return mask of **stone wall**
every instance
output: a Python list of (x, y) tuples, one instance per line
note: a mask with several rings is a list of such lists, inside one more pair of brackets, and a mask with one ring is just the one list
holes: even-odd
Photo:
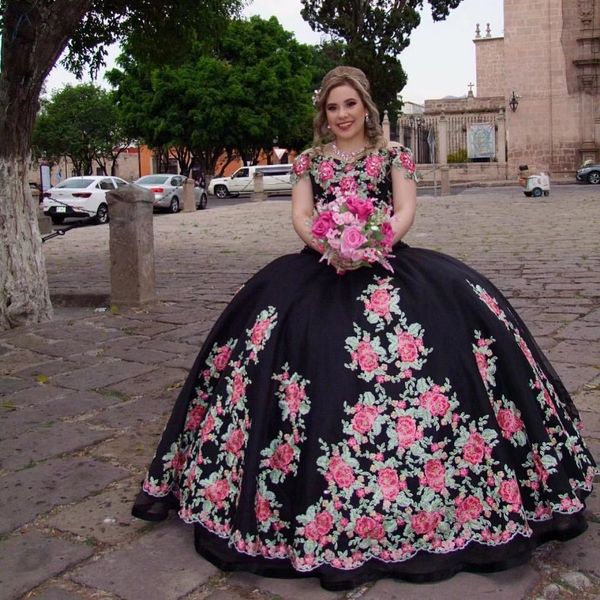
[[(507, 99), (514, 89), (520, 97), (517, 112), (507, 111), (509, 168), (516, 169), (519, 164), (526, 164), (534, 171), (548, 171), (556, 179), (572, 178), (576, 169), (586, 156), (598, 160), (598, 141), (595, 135), (595, 114), (599, 95), (592, 84), (586, 92), (582, 91), (581, 67), (577, 65), (576, 56), (581, 55), (585, 36), (583, 19), (584, 13), (591, 14), (591, 27), (587, 35), (592, 38), (600, 7), (600, 0), (531, 0), (525, 3), (520, 0), (504, 0), (506, 81), (505, 92)], [(594, 73), (590, 70), (590, 83)], [(587, 144), (588, 154), (583, 155)]]
[(485, 37), (474, 39), (476, 54), (476, 83), (477, 97), (504, 96), (505, 87), (504, 38), (500, 37)]

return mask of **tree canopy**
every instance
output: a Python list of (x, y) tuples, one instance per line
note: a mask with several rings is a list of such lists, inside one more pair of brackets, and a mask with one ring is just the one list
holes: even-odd
[(254, 16), (248, 20), (234, 20), (229, 23), (213, 51), (209, 53), (197, 46), (179, 65), (161, 65), (143, 56), (139, 57), (129, 48), (119, 60), (120, 68), (108, 73), (109, 81), (116, 86), (119, 105), (124, 113), (129, 132), (154, 148), (170, 146), (176, 149), (188, 148), (201, 163), (206, 172), (212, 172), (217, 158), (223, 153), (239, 155), (243, 161), (255, 161), (262, 150), (270, 150), (275, 142), (284, 147), (301, 148), (310, 141), (312, 112), (311, 98), (315, 79), (320, 77), (313, 64), (316, 54), (312, 47), (300, 44), (273, 17), (267, 21)]
[(399, 54), (409, 45), (411, 32), (420, 24), (419, 11), (426, 2), (430, 5), (434, 20), (442, 20), (448, 15), (450, 10), (457, 7), (463, 0), (351, 0), (302, 0), (303, 7), (302, 14), (313, 30), (322, 32), (330, 36), (332, 40), (339, 40), (345, 43), (340, 59), (346, 64), (350, 64), (363, 70), (370, 80), (374, 99), (380, 110), (395, 110), (398, 106), (396, 97), (406, 83), (406, 76), (399, 60)]
[(119, 153), (128, 145), (129, 141), (123, 130), (120, 113), (111, 93), (93, 84), (83, 84), (75, 86), (66, 86), (43, 103), (34, 128), (33, 143), (36, 154), (55, 162), (64, 155), (71, 159), (76, 173), (83, 174), (92, 174), (94, 163), (106, 171), (113, 170), (115, 161)]

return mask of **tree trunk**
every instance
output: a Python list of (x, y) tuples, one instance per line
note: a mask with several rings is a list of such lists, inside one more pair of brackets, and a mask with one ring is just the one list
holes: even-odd
[(0, 329), (6, 329), (33, 322), (38, 322), (51, 319), (53, 315), (37, 218), (39, 209), (32, 198), (27, 179), (27, 161), (17, 158), (10, 159), (0, 156), (0, 238), (2, 242), (0, 246)]
[(43, 82), (65, 48), (72, 33), (91, 5), (91, 0), (56, 0), (50, 3), (33, 0), (7, 0), (3, 5), (0, 57), (0, 197), (0, 330), (51, 319), (52, 311), (37, 219), (38, 207), (33, 203), (27, 180), (32, 132)]

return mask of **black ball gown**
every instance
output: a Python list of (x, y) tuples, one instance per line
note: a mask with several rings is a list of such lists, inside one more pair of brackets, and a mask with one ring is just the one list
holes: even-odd
[[(174, 507), (182, 520), (195, 525), (195, 546), (201, 555), (225, 571), (242, 570), (273, 577), (318, 577), (323, 588), (340, 590), (386, 576), (415, 581), (435, 581), (462, 570), (493, 571), (524, 562), (539, 542), (573, 537), (585, 530), (584, 499), (591, 489), (596, 466), (581, 436), (579, 415), (562, 383), (507, 300), (486, 278), (451, 256), (399, 243), (394, 249), (393, 274), (379, 265), (338, 274), (310, 249), (278, 258), (253, 276), (231, 301), (208, 336), (175, 405), (132, 512), (138, 517), (159, 521)], [(294, 177), (310, 177), (316, 199), (327, 201), (339, 188), (370, 196), (383, 204), (391, 202), (391, 169), (398, 168), (411, 178), (415, 168), (406, 149), (380, 149), (350, 164), (324, 155), (300, 154), (294, 165)]]

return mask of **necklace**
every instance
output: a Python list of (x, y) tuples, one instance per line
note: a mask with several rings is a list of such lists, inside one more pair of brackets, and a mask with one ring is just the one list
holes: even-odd
[(332, 152), (338, 157), (347, 162), (353, 160), (357, 156), (365, 150), (365, 146), (363, 146), (357, 150), (353, 151), (346, 152), (339, 149), (335, 143), (336, 142), (331, 142), (331, 148)]

